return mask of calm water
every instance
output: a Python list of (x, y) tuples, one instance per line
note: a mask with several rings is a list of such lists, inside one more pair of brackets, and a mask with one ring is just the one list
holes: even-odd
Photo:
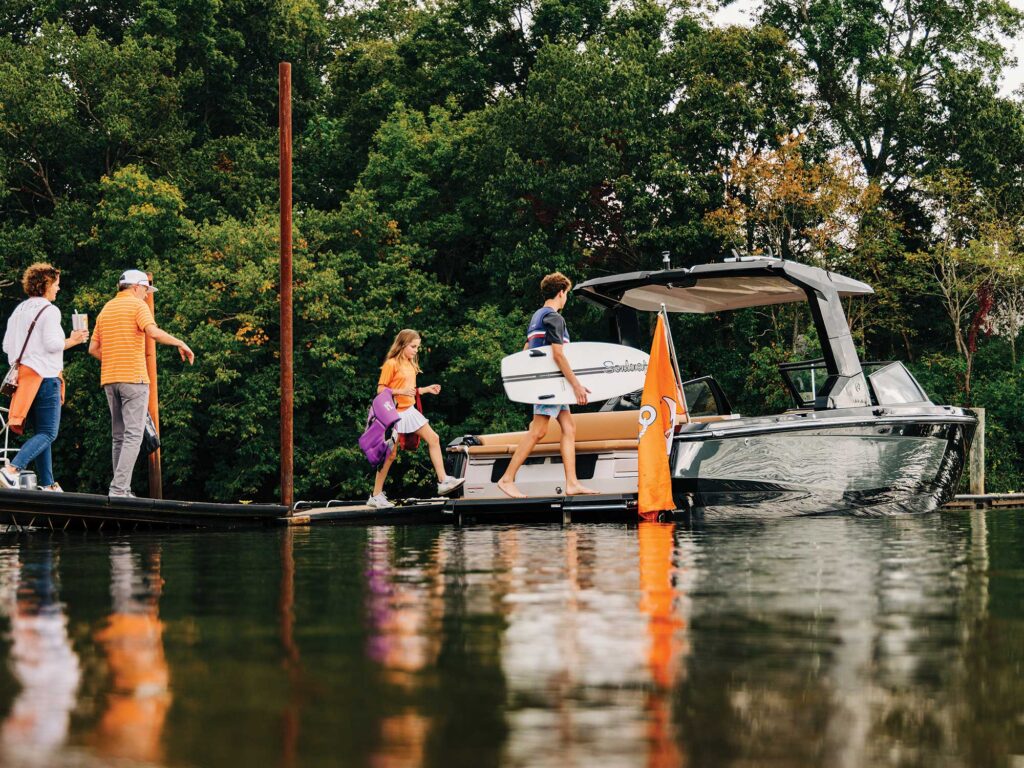
[(0, 765), (474, 766), (1024, 766), (1024, 512), (936, 514), (910, 520), (811, 519), (688, 530), (670, 525), (509, 528), (350, 528), (159, 535), (6, 535), (0, 541)]

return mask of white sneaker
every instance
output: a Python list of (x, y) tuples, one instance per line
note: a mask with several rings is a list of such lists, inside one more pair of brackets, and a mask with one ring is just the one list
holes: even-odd
[(449, 476), (447, 476), (444, 481), (438, 484), (438, 495), (445, 496), (451, 494), (462, 486), (465, 482), (465, 478), (456, 478)]
[(10, 489), (15, 489), (19, 488), (19, 482), (20, 472), (11, 465), (7, 464), (0, 468), (0, 485)]
[(62, 488), (56, 481), (52, 485), (46, 486), (40, 486), (39, 490), (49, 492), (63, 492)]
[(385, 494), (383, 492), (377, 495), (370, 496), (367, 501), (367, 506), (380, 509), (387, 508), (391, 508), (395, 506), (391, 501), (387, 499)]

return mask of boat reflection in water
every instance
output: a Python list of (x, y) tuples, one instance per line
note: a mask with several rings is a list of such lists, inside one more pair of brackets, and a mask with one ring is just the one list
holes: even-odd
[[(437, 684), (447, 614), (457, 608), (465, 625), (481, 629), (460, 641), (474, 647), (475, 665), (504, 680), (502, 731), (508, 733), (498, 759), (504, 765), (594, 765), (646, 755), (650, 766), (678, 765), (680, 754), (671, 715), (671, 698), (687, 648), (684, 587), (689, 567), (679, 565), (673, 525), (644, 526), (625, 553), (621, 551), (621, 529), (569, 530), (553, 548), (548, 531), (525, 529), (443, 531), (424, 562), (395, 551), (391, 529), (374, 529), (369, 533), (368, 614), (372, 630), (367, 647), (369, 656), (383, 667), (388, 682), (405, 690)], [(434, 696), (428, 706), (383, 719), (387, 746), (377, 759), (387, 766), (420, 765), (425, 739), (447, 726)]]
[[(503, 726), (498, 765), (748, 765), (763, 759), (782, 765), (932, 765), (986, 738), (966, 712), (979, 704), (975, 665), (986, 658), (1005, 674), (1024, 657), (1024, 642), (990, 655), (986, 635), (988, 595), (985, 518), (869, 521), (838, 518), (733, 526), (703, 533), (664, 524), (642, 524), (636, 529), (581, 525), (565, 531), (519, 528), (442, 531), (421, 568), (392, 543), (391, 575), (406, 585), (376, 593), (391, 595), (397, 610), (410, 611), (410, 583), (424, 591), (418, 619), (387, 623), (396, 639), (414, 628), (463, 626), (427, 657), (415, 654), (415, 687), (423, 693), (414, 729), (428, 763), (446, 726), (441, 694), (449, 642), (478, 649), (476, 663), (501, 670)], [(465, 730), (488, 722), (478, 706), (461, 711)], [(408, 673), (408, 659), (377, 657), (380, 664)], [(430, 558), (440, 558), (446, 566), (436, 570)], [(1021, 689), (1011, 699), (1024, 704)]]
[(1024, 517), (1000, 512), (868, 520), (843, 516), (688, 528), (671, 524), (442, 528), (328, 528), (108, 539), (102, 536), (17, 536), (0, 545), (0, 764), (7, 766), (112, 765), (445, 766), (720, 766), (1007, 765), (1020, 744), (1019, 712), (1024, 711), (1024, 606), (1017, 581), (1024, 570)]

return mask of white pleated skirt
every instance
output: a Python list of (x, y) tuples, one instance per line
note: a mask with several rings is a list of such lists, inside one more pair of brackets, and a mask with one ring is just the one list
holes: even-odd
[(401, 412), (399, 421), (395, 424), (395, 431), (400, 434), (409, 434), (414, 433), (429, 422), (424, 416), (414, 405)]

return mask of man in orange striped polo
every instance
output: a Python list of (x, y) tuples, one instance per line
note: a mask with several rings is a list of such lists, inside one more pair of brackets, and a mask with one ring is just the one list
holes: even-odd
[(144, 299), (148, 293), (156, 291), (145, 273), (138, 270), (126, 270), (119, 278), (117, 296), (106, 304), (98, 316), (89, 349), (89, 353), (101, 361), (101, 384), (105, 390), (112, 419), (112, 449), (113, 479), (109, 488), (109, 496), (133, 496), (131, 489), (132, 475), (142, 441), (149, 398), (149, 380), (145, 357), (146, 337), (153, 338), (156, 342), (177, 347), (182, 359), (194, 363), (194, 353), (184, 342), (160, 329)]

